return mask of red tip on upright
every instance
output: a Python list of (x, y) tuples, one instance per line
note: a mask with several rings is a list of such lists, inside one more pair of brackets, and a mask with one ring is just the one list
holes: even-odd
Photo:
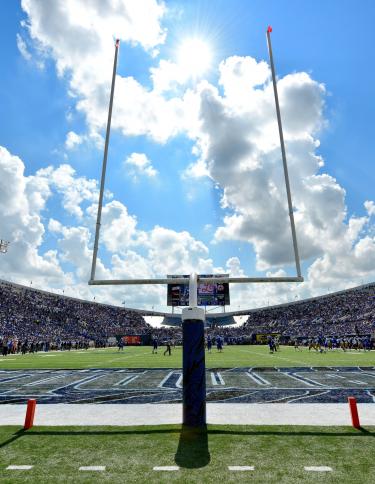
[(119, 39), (116, 39), (116, 45), (115, 43), (116, 47), (119, 47), (120, 41)]
[(267, 31), (269, 33), (273, 32), (272, 31), (272, 27), (270, 26), (268, 26)]

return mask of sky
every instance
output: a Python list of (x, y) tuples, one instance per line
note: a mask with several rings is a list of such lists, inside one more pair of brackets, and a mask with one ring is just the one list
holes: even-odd
[(232, 285), (230, 309), (235, 310), (283, 303), (359, 285), (375, 280), (375, 179), (373, 147), (375, 100), (372, 92), (375, 81), (373, 59), (375, 4), (369, 0), (280, 0), (182, 1), (134, 0), (26, 0), (1, 3), (0, 32), (1, 75), (0, 80), (0, 237), (10, 242), (8, 253), (0, 256), (0, 278), (76, 297), (139, 308), (167, 309), (165, 286), (88, 287), (115, 42), (119, 37), (120, 43), (97, 272), (98, 279), (153, 278), (169, 274), (218, 273), (249, 277), (295, 275), (291, 235), (266, 40), (266, 28), (273, 25), (272, 39), (298, 242), (305, 282), (298, 284)]

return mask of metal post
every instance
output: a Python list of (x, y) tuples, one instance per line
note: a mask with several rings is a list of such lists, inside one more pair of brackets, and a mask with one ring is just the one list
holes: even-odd
[(288, 172), (286, 154), (282, 126), (278, 95), (275, 71), (272, 49), (270, 34), (273, 28), (269, 26), (267, 30), (267, 40), (272, 76), (273, 87), (275, 100), (276, 110), (278, 125), (281, 149), (284, 171), (285, 180), (287, 195), (289, 214), (291, 226), (296, 268), (298, 277), (301, 277), (301, 272), (297, 241), (295, 227), (293, 210), (290, 187)]
[(7, 253), (8, 248), (9, 244), (9, 242), (2, 239), (0, 239), (0, 253)]
[(197, 307), (197, 286), (198, 288), (197, 274), (194, 273), (190, 275), (189, 284), (189, 307), (183, 309), (182, 314), (183, 340), (183, 424), (190, 427), (204, 427), (206, 424), (206, 394), (205, 371), (204, 327), (205, 316), (204, 309)]
[(110, 98), (107, 123), (105, 143), (102, 168), (100, 191), (98, 206), (97, 218), (92, 262), (91, 275), (90, 279), (92, 280), (95, 279), (96, 264), (97, 258), (99, 235), (101, 223), (101, 219), (103, 199), (106, 171), (108, 150), (111, 124), (113, 101), (116, 75), (117, 61), (119, 46), (120, 41), (117, 38), (115, 45), (115, 54), (114, 59), (112, 80)]

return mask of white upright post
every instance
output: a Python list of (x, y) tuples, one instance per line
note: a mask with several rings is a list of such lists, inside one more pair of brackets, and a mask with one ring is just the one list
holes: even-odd
[(94, 280), (95, 277), (99, 239), (99, 235), (101, 224), (101, 219), (103, 200), (105, 182), (107, 161), (111, 126), (112, 113), (115, 85), (118, 53), (120, 41), (117, 38), (115, 45), (115, 51), (111, 85), (110, 100), (109, 104), (107, 124), (105, 142), (102, 169), (100, 188), (95, 235), (92, 263), (90, 280)]
[(272, 50), (271, 37), (272, 27), (269, 26), (267, 30), (267, 40), (272, 78), (275, 102), (279, 133), (281, 151), (284, 171), (284, 175), (287, 195), (288, 206), (291, 228), (294, 251), (296, 269), (298, 278), (301, 278), (301, 272), (300, 263), (297, 240), (295, 226), (291, 194), (288, 171), (286, 155), (282, 125), (281, 118), (278, 95), (276, 77)]

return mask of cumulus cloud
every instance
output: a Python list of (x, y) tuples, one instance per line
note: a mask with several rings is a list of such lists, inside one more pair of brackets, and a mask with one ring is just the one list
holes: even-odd
[(375, 215), (375, 203), (372, 201), (365, 201), (364, 204), (365, 207), (369, 216), (371, 216)]
[(38, 170), (36, 174), (37, 178), (55, 189), (63, 197), (63, 206), (66, 211), (80, 219), (83, 215), (83, 211), (80, 204), (85, 201), (91, 202), (98, 200), (98, 194), (97, 181), (95, 180), (77, 176), (73, 167), (67, 164), (63, 164), (56, 168), (51, 166)]
[(80, 145), (83, 141), (83, 137), (79, 135), (73, 131), (69, 131), (67, 134), (65, 144), (66, 149), (71, 150), (75, 148)]
[[(166, 10), (163, 2), (155, 0), (120, 0), (113, 2), (108, 0), (88, 2), (81, 0), (68, 1), (58, 0), (48, 4), (40, 0), (22, 0), (22, 6), (28, 17), (27, 30), (38, 51), (55, 59), (58, 74), (65, 77), (69, 84), (69, 92), (77, 110), (85, 115), (91, 139), (100, 138), (101, 132), (106, 125), (108, 104), (114, 49), (114, 37), (123, 41), (139, 45), (153, 56), (157, 47), (165, 42), (166, 32), (160, 25)], [(120, 130), (123, 134), (133, 136), (146, 135), (163, 144), (173, 136), (196, 129), (197, 115), (196, 105), (189, 92), (167, 98), (163, 97), (163, 91), (176, 81), (183, 83), (187, 75), (175, 64), (161, 59), (159, 67), (151, 69), (155, 88), (147, 89), (133, 77), (117, 75), (112, 124), (112, 128)]]
[[(253, 245), (258, 270), (280, 273), (281, 267), (293, 269), (293, 254), (270, 70), (266, 62), (247, 57), (232, 56), (220, 62), (218, 87), (202, 81), (193, 89), (185, 89), (186, 77), (177, 64), (163, 58), (151, 71), (152, 89), (145, 87), (133, 77), (117, 76), (112, 127), (127, 136), (147, 135), (160, 144), (181, 133), (194, 140), (193, 154), (197, 159), (185, 172), (186, 177), (209, 176), (221, 191), (222, 220), (215, 232), (215, 241), (246, 241)], [(345, 190), (324, 166), (325, 161), (319, 151), (319, 134), (326, 122), (324, 118), (325, 86), (303, 71), (278, 79), (278, 86), (300, 254), (305, 264), (308, 281), (300, 290), (315, 291), (328, 281), (356, 281), (375, 275), (373, 229), (374, 201), (365, 201), (366, 217), (349, 216), (345, 201)], [(142, 47), (152, 55), (165, 40), (166, 33), (161, 24), (165, 10), (164, 4), (155, 0), (81, 1), (58, 0), (47, 3), (42, 0), (22, 0), (22, 6), (28, 16), (27, 30), (36, 45), (55, 60), (58, 74), (66, 77), (73, 102), (86, 117), (90, 138), (100, 140), (106, 120), (115, 37)], [(103, 243), (109, 254), (112, 274), (154, 274), (158, 271), (182, 272), (180, 268), (211, 272), (216, 269), (206, 246), (187, 233), (156, 226), (147, 232), (138, 230), (136, 217), (119, 201), (105, 203), (103, 210)], [(27, 203), (40, 213), (52, 189), (60, 194), (64, 208), (84, 223), (86, 214), (92, 218), (97, 197), (96, 182), (77, 175), (69, 165), (44, 168), (28, 179)], [(51, 222), (51, 232), (76, 241), (86, 261), (91, 237), (89, 230), (76, 230)], [(152, 165), (145, 155), (133, 153), (124, 164), (148, 176), (155, 176)], [(77, 135), (71, 131), (67, 138), (67, 148), (79, 145)], [(227, 267), (238, 274), (243, 270), (235, 258), (231, 258)], [(281, 291), (263, 286), (261, 292), (271, 298)], [(68, 247), (63, 248), (66, 260), (79, 261)], [(37, 232), (41, 241), (44, 229), (42, 225)], [(173, 257), (182, 262), (178, 268)], [(164, 251), (163, 244), (174, 251)], [(251, 293), (241, 289), (246, 297)]]
[(136, 179), (139, 176), (145, 176), (150, 178), (154, 178), (157, 174), (157, 170), (153, 167), (151, 162), (148, 158), (144, 153), (136, 153), (134, 152), (125, 159), (124, 163), (124, 167), (126, 171), (130, 168), (129, 172), (132, 177)]
[[(272, 87), (269, 80), (269, 70), (266, 64), (247, 57), (234, 56), (220, 63), (220, 83), (223, 89), (223, 94), (210, 84), (201, 84), (199, 89), (200, 103), (200, 131), (197, 136), (197, 145), (200, 151), (199, 161), (189, 168), (188, 175), (209, 176), (222, 190), (221, 205), (224, 210), (223, 224), (216, 229), (215, 241), (248, 241), (253, 245), (256, 256), (256, 265), (258, 270), (276, 269), (288, 265), (292, 267), (294, 259), (276, 119)], [(371, 229), (368, 217), (348, 217), (345, 201), (346, 192), (331, 175), (322, 171), (324, 160), (318, 152), (319, 144), (318, 133), (325, 126), (324, 115), (325, 87), (305, 73), (294, 73), (281, 78), (278, 82), (297, 232), (301, 258), (312, 263), (307, 273), (314, 286), (320, 278), (333, 274), (341, 267), (343, 276), (358, 269), (357, 279), (374, 276), (375, 270), (372, 254)], [(373, 213), (373, 202), (365, 202), (365, 207), (369, 215)], [(367, 265), (361, 261), (366, 253)]]
[[(114, 51), (114, 38), (133, 44), (138, 44), (151, 53), (164, 42), (166, 33), (160, 23), (165, 13), (165, 5), (157, 0), (121, 0), (114, 2), (107, 0), (87, 2), (80, 0), (69, 1), (58, 0), (48, 4), (40, 0), (22, 0), (22, 6), (28, 17), (27, 28), (32, 39), (55, 59), (58, 74), (67, 76), (71, 95), (77, 98), (77, 109), (85, 114), (91, 131), (96, 134), (105, 126)], [(177, 121), (181, 107), (178, 100), (166, 100), (155, 92), (147, 90), (133, 78), (117, 76), (117, 81), (113, 117), (113, 128), (121, 129), (124, 133), (133, 135), (148, 134), (159, 140), (165, 140), (175, 132), (173, 120)], [(165, 113), (165, 122), (171, 117), (171, 122), (160, 131), (159, 124), (155, 118), (155, 112)]]
[[(70, 165), (40, 169), (33, 175), (25, 176), (25, 166), (22, 160), (0, 146), (0, 202), (2, 209), (0, 216), (1, 237), (10, 241), (9, 252), (3, 257), (0, 276), (21, 283), (33, 282), (33, 287), (50, 288), (66, 288), (64, 293), (89, 298), (99, 294), (101, 299), (107, 302), (118, 303), (123, 290), (119, 288), (89, 288), (87, 284), (91, 268), (93, 235), (95, 223), (97, 191), (96, 182), (78, 175)], [(186, 231), (179, 232), (158, 226), (144, 232), (137, 227), (137, 218), (128, 212), (127, 207), (117, 200), (105, 201), (103, 208), (100, 243), (96, 277), (103, 279), (164, 277), (168, 273), (189, 273), (193, 270), (210, 273), (216, 270), (210, 257), (207, 246)], [(140, 305), (161, 304), (165, 295), (165, 287), (145, 287), (140, 293), (139, 288), (127, 288), (127, 304)], [(48, 203), (60, 202), (62, 208), (79, 217), (79, 224), (65, 224), (55, 216), (48, 219)], [(44, 241), (47, 236), (56, 242), (56, 248), (44, 250)]]
[(1, 237), (10, 242), (9, 251), (2, 259), (1, 270), (2, 277), (14, 279), (27, 283), (31, 280), (37, 279), (47, 286), (51, 284), (61, 284), (64, 280), (68, 282), (69, 276), (64, 274), (59, 265), (54, 251), (43, 251), (41, 247), (45, 236), (45, 228), (43, 224), (41, 215), (51, 194), (48, 183), (34, 176), (24, 176), (25, 165), (19, 157), (13, 155), (5, 148), (0, 146), (0, 204), (2, 208), (0, 212), (0, 219)]
[(22, 56), (25, 60), (30, 61), (32, 58), (32, 56), (27, 47), (27, 45), (23, 38), (22, 38), (20, 34), (17, 34), (16, 37), (17, 47)]

